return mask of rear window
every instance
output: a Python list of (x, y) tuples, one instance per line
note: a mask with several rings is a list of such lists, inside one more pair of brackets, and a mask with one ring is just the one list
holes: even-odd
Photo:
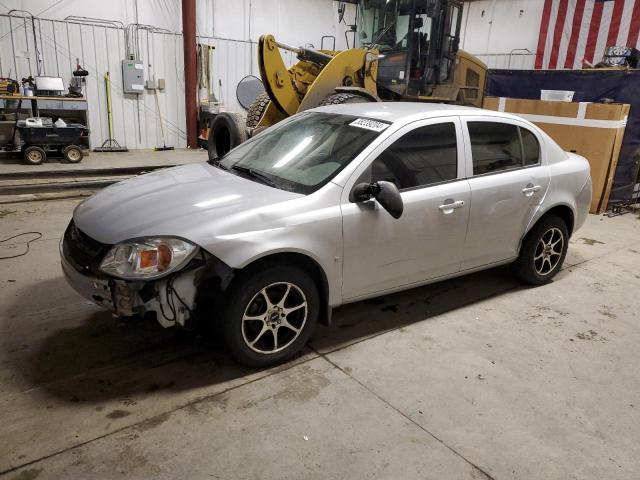
[(539, 164), (540, 151), (537, 139), (533, 133), (516, 125), (497, 122), (467, 122), (472, 150), (473, 166), (473, 175), (480, 175), (514, 169)]
[(524, 165), (526, 166), (538, 164), (540, 161), (540, 150), (539, 143), (537, 139), (534, 134), (525, 128), (519, 127), (521, 135), (523, 149)]

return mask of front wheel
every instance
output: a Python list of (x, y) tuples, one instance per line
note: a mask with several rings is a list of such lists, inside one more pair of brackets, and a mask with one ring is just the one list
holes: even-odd
[(224, 317), (224, 324), (226, 344), (234, 358), (241, 364), (252, 367), (265, 367), (281, 363), (300, 351), (309, 339), (315, 328), (319, 312), (319, 295), (314, 281), (301, 269), (291, 266), (275, 266), (262, 270), (255, 270), (242, 276), (232, 290)]
[(266, 111), (271, 100), (268, 94), (265, 92), (257, 96), (250, 106), (247, 113), (246, 126), (251, 129), (256, 128), (263, 116)]
[(541, 219), (526, 236), (522, 244), (520, 254), (514, 265), (516, 274), (521, 280), (533, 285), (542, 285), (551, 281), (561, 268), (567, 252), (569, 235), (565, 222), (557, 216), (550, 215)]

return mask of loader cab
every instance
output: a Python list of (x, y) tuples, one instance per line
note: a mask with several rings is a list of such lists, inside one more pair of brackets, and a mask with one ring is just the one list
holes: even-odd
[(358, 46), (364, 48), (377, 48), (380, 55), (378, 63), (378, 93), (381, 98), (391, 100), (405, 98), (415, 98), (433, 95), (436, 86), (453, 82), (455, 73), (463, 6), (462, 0), (360, 0), (358, 7)]

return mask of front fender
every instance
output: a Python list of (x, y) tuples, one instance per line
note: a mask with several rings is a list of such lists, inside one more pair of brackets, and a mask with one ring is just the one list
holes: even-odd
[(280, 205), (267, 215), (255, 216), (244, 219), (226, 232), (217, 234), (203, 245), (199, 245), (231, 268), (239, 270), (262, 258), (281, 253), (292, 253), (304, 255), (314, 261), (323, 271), (327, 279), (329, 304), (333, 306), (341, 304), (342, 254), (342, 221), (339, 200), (342, 188), (333, 184), (328, 184), (316, 193), (287, 204)]
[[(339, 228), (326, 224), (323, 232), (316, 231), (307, 235), (300, 234), (293, 228), (284, 228), (269, 232), (252, 232), (234, 240), (233, 246), (219, 244), (208, 251), (235, 270), (240, 270), (262, 259), (275, 255), (285, 253), (292, 253), (302, 255), (309, 258), (321, 268), (327, 280), (329, 304), (333, 306), (341, 304), (341, 269), (342, 263), (341, 238), (336, 238), (336, 231), (340, 232)], [(293, 237), (296, 241), (292, 242)]]

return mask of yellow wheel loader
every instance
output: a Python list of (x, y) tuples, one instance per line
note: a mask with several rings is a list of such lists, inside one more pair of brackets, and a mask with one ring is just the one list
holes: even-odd
[[(354, 47), (341, 51), (290, 46), (279, 42), (271, 35), (261, 35), (258, 45), (258, 62), (265, 93), (258, 96), (248, 110), (246, 117), (239, 114), (220, 114), (215, 119), (209, 135), (209, 158), (219, 157), (255, 133), (299, 112), (322, 105), (358, 102), (399, 101), (417, 101), (455, 103), (481, 107), (487, 67), (483, 62), (458, 48), (463, 8), (463, 0), (359, 0), (357, 4), (356, 23), (354, 27)], [(296, 54), (298, 62), (288, 68), (285, 64), (279, 49), (287, 50)]]

